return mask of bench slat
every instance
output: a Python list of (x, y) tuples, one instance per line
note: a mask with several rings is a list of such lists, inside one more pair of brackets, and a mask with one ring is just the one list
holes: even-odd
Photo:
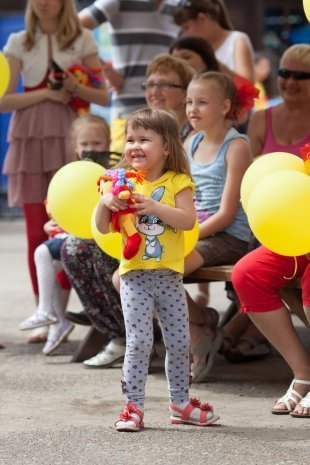
[[(196, 270), (192, 273), (184, 278), (184, 283), (190, 283), (207, 282), (218, 281), (231, 282), (231, 277), (233, 265), (223, 265), (219, 266), (202, 267)], [(295, 278), (287, 281), (286, 287), (297, 289), (301, 289), (301, 278)]]

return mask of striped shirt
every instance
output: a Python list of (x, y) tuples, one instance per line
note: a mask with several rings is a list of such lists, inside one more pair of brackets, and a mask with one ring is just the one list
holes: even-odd
[(118, 94), (113, 93), (111, 103), (111, 119), (118, 118), (127, 118), (130, 113), (147, 105), (141, 85), (145, 79), (146, 69), (150, 61), (159, 53), (167, 52), (172, 41), (177, 36), (179, 29), (173, 19), (173, 12), (178, 0), (164, 0), (157, 2), (150, 0), (97, 0), (90, 6), (82, 10), (98, 25), (108, 21), (108, 30), (111, 42), (111, 58), (113, 67), (125, 76), (124, 86)]

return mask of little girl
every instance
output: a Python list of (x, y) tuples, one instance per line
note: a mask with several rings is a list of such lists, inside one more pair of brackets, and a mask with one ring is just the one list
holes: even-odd
[[(187, 90), (186, 108), (188, 120), (197, 133), (188, 140), (186, 146), (192, 175), (196, 185), (195, 194), (195, 202), (200, 229), (199, 240), (195, 248), (185, 259), (185, 275), (203, 266), (235, 264), (247, 251), (251, 233), (243, 210), (240, 203), (240, 187), (242, 178), (252, 159), (249, 144), (246, 136), (240, 134), (232, 125), (253, 103), (253, 98), (241, 89), (237, 91), (231, 78), (219, 72), (208, 72), (194, 77)], [(188, 295), (192, 351), (193, 355), (192, 376), (194, 382), (204, 381), (212, 366), (213, 358), (221, 343), (221, 335), (219, 331), (210, 333), (210, 326), (216, 327), (216, 316), (194, 302)]]
[[(136, 227), (140, 234), (142, 240), (138, 253), (128, 261), (122, 256), (120, 267), (121, 285), (120, 291), (126, 330), (126, 351), (124, 363), (122, 385), (126, 400), (126, 404), (116, 423), (116, 430), (121, 431), (139, 431), (143, 426), (145, 386), (148, 369), (149, 358), (153, 343), (152, 316), (155, 307), (161, 326), (166, 352), (166, 372), (170, 397), (171, 422), (177, 424), (187, 423), (202, 426), (206, 426), (218, 420), (209, 404), (202, 404), (196, 399), (189, 400), (189, 333), (187, 307), (182, 279), (184, 264), (184, 240), (183, 231), (192, 229), (195, 221), (195, 210), (193, 200), (193, 185), (186, 155), (180, 141), (178, 124), (174, 117), (162, 110), (143, 109), (132, 114), (128, 119), (125, 132), (126, 138), (123, 162), (119, 165), (146, 173), (142, 184), (136, 184), (136, 193), (132, 195), (134, 201), (133, 210), (136, 214)], [(97, 209), (96, 222), (98, 229), (103, 233), (108, 233), (111, 214), (127, 208), (129, 204), (109, 192), (103, 195)]]
[[(58, 280), (56, 278), (58, 273), (62, 268), (62, 264), (60, 260), (60, 254), (62, 245), (67, 236), (51, 218), (44, 226), (45, 232), (49, 235), (49, 239), (36, 248), (34, 256), (39, 289), (39, 296), (38, 305), (35, 313), (20, 324), (19, 329), (26, 330), (50, 325), (47, 340), (42, 352), (47, 355), (53, 352), (67, 337), (74, 328), (74, 325), (64, 318), (64, 314), (69, 295), (61, 291)], [(105, 154), (107, 158), (105, 167), (111, 166), (108, 151), (110, 140), (110, 132), (109, 127), (103, 118), (89, 114), (87, 114), (74, 121), (71, 128), (71, 146), (79, 160), (86, 154), (88, 159), (98, 159), (98, 155)]]

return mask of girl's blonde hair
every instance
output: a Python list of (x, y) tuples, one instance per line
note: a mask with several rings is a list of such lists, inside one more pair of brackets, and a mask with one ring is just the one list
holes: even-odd
[(78, 131), (82, 126), (95, 125), (101, 128), (104, 136), (107, 142), (107, 150), (109, 150), (110, 140), (110, 128), (108, 124), (105, 119), (99, 116), (90, 114), (86, 114), (81, 116), (74, 120), (71, 126), (70, 135), (70, 147), (73, 153), (77, 152), (76, 151), (76, 147)]
[(155, 56), (154, 58), (149, 64), (146, 71), (146, 76), (147, 78), (152, 74), (159, 72), (167, 73), (173, 71), (179, 76), (182, 87), (186, 90), (194, 74), (194, 70), (189, 66), (182, 60), (167, 53), (162, 53)]
[(306, 66), (310, 69), (310, 45), (306, 44), (295, 44), (285, 50), (281, 57), (280, 64), (286, 59), (291, 59), (297, 61)]
[[(62, 7), (59, 14), (59, 20), (56, 35), (58, 44), (61, 50), (68, 48), (82, 32), (82, 30), (76, 11), (74, 0), (61, 0), (62, 4)], [(31, 50), (35, 44), (35, 36), (39, 20), (33, 9), (31, 0), (28, 0), (25, 12), (26, 35), (24, 43), (26, 50)]]
[(227, 75), (221, 72), (212, 71), (208, 72), (198, 73), (193, 78), (192, 82), (197, 81), (212, 81), (216, 83), (218, 88), (221, 95), (224, 100), (226, 99), (230, 100), (230, 104), (231, 104), (229, 112), (225, 115), (226, 119), (237, 120), (242, 110), (243, 105), (242, 101), (238, 99), (238, 93), (235, 85), (232, 79)]
[(200, 12), (208, 15), (223, 28), (227, 30), (233, 30), (234, 28), (232, 23), (230, 17), (228, 10), (223, 0), (181, 0), (175, 10), (174, 15), (174, 19), (177, 25), (181, 25), (189, 20), (196, 20)]
[[(175, 117), (168, 112), (164, 110), (146, 108), (133, 112), (128, 118), (125, 127), (125, 136), (127, 136), (128, 128), (136, 129), (141, 128), (154, 131), (162, 137), (163, 142), (166, 146), (168, 153), (167, 157), (165, 159), (165, 171), (171, 170), (177, 173), (186, 174), (191, 177), (191, 174), (187, 156), (182, 144), (180, 137), (178, 123)], [(123, 158), (119, 165), (128, 167), (124, 158)]]

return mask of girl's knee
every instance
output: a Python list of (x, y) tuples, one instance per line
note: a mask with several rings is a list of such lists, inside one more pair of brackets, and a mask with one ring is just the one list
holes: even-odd
[(48, 257), (50, 256), (49, 250), (47, 246), (45, 244), (41, 244), (35, 249), (34, 256), (35, 261), (41, 258)]

